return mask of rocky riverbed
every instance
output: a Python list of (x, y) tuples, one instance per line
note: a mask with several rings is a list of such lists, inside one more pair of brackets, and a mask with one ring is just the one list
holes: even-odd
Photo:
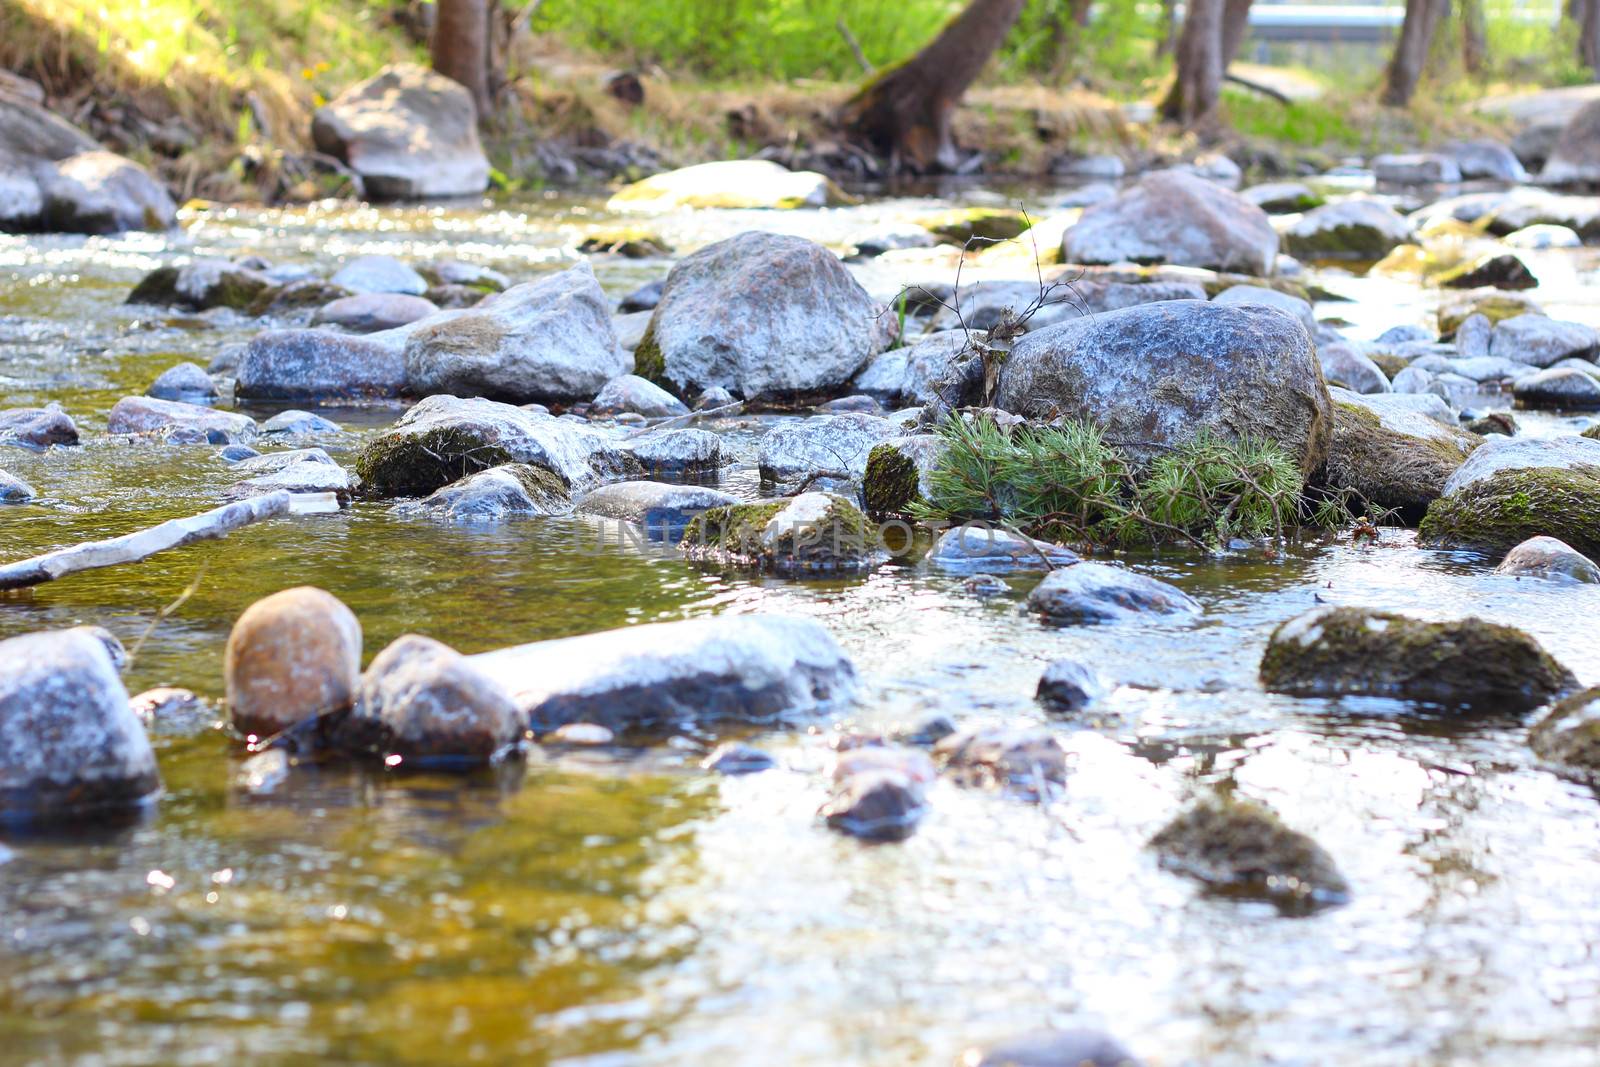
[[(1380, 185), (1362, 168), (1243, 195), (1217, 163), (1099, 188), (954, 188), (849, 203), (827, 182), (752, 169), (659, 180), (633, 194), (423, 207), (189, 208), (169, 234), (0, 237), (0, 565), (275, 491), (333, 494), (337, 511), (272, 519), (209, 541), (0, 597), (0, 845), (0, 1026), (29, 1061), (250, 1060), (943, 1063), (970, 1047), (1155, 1064), (1585, 1062), (1599, 1037), (1593, 717), (1600, 540), (1600, 335), (1592, 298), (1600, 201), (1527, 187)], [(938, 461), (940, 407), (996, 406), (999, 422), (1086, 417), (1143, 463), (1203, 428), (1271, 440), (1309, 485), (1345, 492), (1356, 511), (1331, 529), (1112, 553), (1028, 541), (1009, 529), (939, 538), (906, 519)], [(968, 332), (988, 331), (1004, 357), (974, 360)], [(1386, 177), (1437, 176), (1438, 166), (1384, 161)], [(767, 190), (786, 210), (732, 209)]]

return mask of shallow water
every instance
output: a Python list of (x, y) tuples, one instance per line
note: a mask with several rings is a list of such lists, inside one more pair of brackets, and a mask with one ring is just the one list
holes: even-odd
[[(1271, 627), (1322, 600), (1438, 616), (1475, 614), (1527, 628), (1588, 684), (1600, 683), (1600, 589), (1496, 578), (1490, 560), (1418, 548), (1405, 530), (1359, 546), (1337, 537), (1216, 559), (1178, 552), (1133, 561), (1199, 599), (1201, 621), (1047, 630), (1019, 610), (1029, 580), (988, 602), (920, 566), (891, 566), (860, 580), (803, 583), (712, 575), (611, 542), (580, 518), (450, 527), (361, 504), (338, 515), (278, 521), (135, 565), (81, 575), (0, 600), (0, 635), (97, 622), (138, 648), (129, 691), (170, 683), (220, 695), (222, 646), (233, 619), (254, 599), (293, 583), (323, 585), (362, 618), (369, 656), (402, 632), (425, 632), (466, 652), (650, 621), (726, 612), (779, 612), (821, 619), (855, 660), (864, 682), (858, 702), (792, 729), (746, 735), (781, 758), (781, 771), (716, 779), (694, 765), (722, 735), (685, 736), (647, 752), (555, 754), (468, 780), (330, 768), (299, 772), (268, 796), (235, 785), (240, 751), (207, 721), (164, 722), (154, 732), (167, 794), (142, 822), (72, 837), (10, 838), (0, 849), (0, 1061), (114, 1064), (248, 1062), (947, 1063), (965, 1046), (1047, 1024), (1103, 1024), (1155, 1064), (1593, 1064), (1600, 1035), (1600, 806), (1593, 791), (1538, 767), (1518, 720), (1456, 721), (1390, 701), (1299, 700), (1262, 693), (1254, 669)], [(60, 400), (85, 431), (85, 447), (37, 455), (7, 448), (0, 463), (41, 490), (40, 504), (0, 511), (0, 560), (208, 508), (234, 479), (213, 451), (97, 441), (108, 408), (181, 357), (201, 362), (259, 327), (234, 315), (170, 316), (119, 303), (143, 271), (179, 253), (250, 253), (323, 265), (365, 251), (477, 261), (520, 278), (567, 261), (584, 230), (608, 222), (600, 201), (552, 197), (497, 209), (226, 211), (191, 219), (182, 238), (0, 239), (0, 384), (7, 406)], [(909, 724), (928, 717), (1051, 724), (1074, 754), (1067, 788), (1042, 805), (937, 783), (923, 828), (905, 844), (869, 847), (821, 828), (830, 737)], [(1304, 919), (1206, 895), (1155, 865), (1142, 843), (1191, 796), (1219, 783), (1268, 802), (1330, 850), (1355, 888), (1352, 903)], [(896, 199), (833, 212), (679, 214), (655, 224), (681, 251), (753, 225), (829, 240), (939, 203)], [(1042, 665), (1059, 656), (1083, 657), (1120, 684), (1087, 721), (1051, 721), (1031, 699)], [(1324, 283), (1359, 300), (1318, 309), (1349, 318), (1358, 337), (1422, 317), (1438, 296), (1392, 283), (1333, 276)], [(1593, 252), (1530, 254), (1548, 311), (1593, 322)], [(864, 276), (874, 291), (946, 276), (943, 253), (876, 263)], [(344, 461), (395, 408), (330, 412), (347, 430), (328, 450)], [(595, 261), (603, 283), (616, 296), (664, 272), (665, 262)], [(1533, 415), (1530, 433), (1588, 421)], [(749, 461), (755, 432), (745, 427), (733, 442)], [(729, 476), (737, 492), (756, 489), (747, 468)], [(197, 591), (166, 619), (157, 616), (193, 583)], [(1050, 195), (1034, 189), (1023, 200), (1042, 215)]]

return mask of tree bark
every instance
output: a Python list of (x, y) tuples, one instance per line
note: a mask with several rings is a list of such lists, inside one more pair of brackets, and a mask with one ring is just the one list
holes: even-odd
[(1225, 62), (1224, 51), (1225, 0), (1189, 0), (1176, 51), (1176, 79), (1159, 108), (1163, 117), (1189, 128), (1213, 122), (1219, 101)]
[(1240, 48), (1248, 35), (1249, 25), (1249, 14), (1253, 0), (1225, 0), (1224, 4), (1221, 53), (1224, 75), (1230, 64), (1237, 59)]
[(1386, 76), (1385, 86), (1381, 99), (1385, 105), (1400, 107), (1408, 105), (1421, 78), (1438, 24), (1449, 12), (1450, 0), (1407, 0), (1403, 24)]
[(464, 86), (472, 96), (480, 124), (493, 112), (489, 81), (489, 0), (438, 0), (431, 46), (431, 62), (434, 70)]
[(905, 170), (921, 173), (956, 170), (961, 160), (951, 132), (951, 119), (960, 100), (1019, 17), (1026, 0), (974, 0), (916, 55), (867, 82), (841, 109), (837, 119), (851, 137), (889, 159), (891, 172)]
[(1463, 67), (1470, 75), (1478, 75), (1484, 71), (1487, 57), (1487, 34), (1483, 0), (1461, 0), (1462, 42)]
[(1600, 80), (1600, 0), (1574, 0), (1569, 9), (1570, 16), (1577, 26), (1579, 31), (1578, 49), (1580, 61), (1591, 70), (1596, 78)]

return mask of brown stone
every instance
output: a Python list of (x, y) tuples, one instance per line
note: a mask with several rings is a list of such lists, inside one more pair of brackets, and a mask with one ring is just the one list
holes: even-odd
[(270, 736), (312, 716), (351, 706), (359, 679), (362, 638), (360, 624), (352, 612), (331, 593), (307, 586), (287, 589), (257, 601), (240, 616), (229, 637), (225, 659), (225, 676), (230, 722), (243, 735)]

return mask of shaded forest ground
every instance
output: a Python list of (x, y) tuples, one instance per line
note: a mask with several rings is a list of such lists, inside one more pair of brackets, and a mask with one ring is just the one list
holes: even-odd
[[(12, 0), (0, 8), (0, 66), (42, 84), (53, 107), (117, 149), (155, 167), (183, 197), (307, 199), (339, 190), (305, 164), (311, 113), (322, 101), (392, 60), (425, 61), (426, 9), (410, 2), (362, 3), (348, 0), (146, 0), (138, 5), (70, 0)], [(510, 67), (514, 84), (486, 138), (500, 184), (528, 188), (561, 171), (550, 163), (565, 149), (627, 148), (619, 160), (656, 159), (669, 166), (801, 147), (826, 139), (829, 115), (852, 88), (853, 73), (819, 62), (821, 76), (760, 80), (723, 73), (669, 71), (629, 46), (600, 51), (605, 27), (571, 26), (559, 33), (537, 20), (514, 41)], [(1020, 69), (1028, 36), (1011, 53), (1001, 52), (991, 78), (970, 93), (956, 125), (960, 143), (984, 152), (989, 173), (1040, 174), (1059, 156), (1111, 151), (1143, 162), (1191, 154), (1201, 146), (1179, 131), (1150, 123), (1148, 101), (1158, 93), (1165, 61), (1155, 62), (1153, 47), (1119, 53), (1121, 38), (1079, 44), (1109, 49), (1098, 68), (1067, 66), (1048, 78)], [(1351, 92), (1345, 84), (1287, 105), (1244, 90), (1227, 91), (1228, 129), (1218, 147), (1240, 150), (1266, 174), (1299, 161), (1322, 167), (1344, 155), (1393, 151), (1497, 130), (1461, 105), (1485, 87), (1443, 83), (1403, 112), (1378, 106), (1375, 89)], [(934, 30), (901, 20), (870, 41), (879, 52), (915, 46)], [(640, 74), (644, 103), (631, 106), (606, 90), (607, 77), (625, 68)], [(837, 53), (843, 39), (813, 25), (808, 42)], [(789, 63), (813, 63), (804, 54), (797, 60), (745, 57), (780, 71)], [(1301, 83), (1343, 81), (1302, 72)], [(1123, 34), (1148, 33), (1149, 27), (1126, 26)]]

